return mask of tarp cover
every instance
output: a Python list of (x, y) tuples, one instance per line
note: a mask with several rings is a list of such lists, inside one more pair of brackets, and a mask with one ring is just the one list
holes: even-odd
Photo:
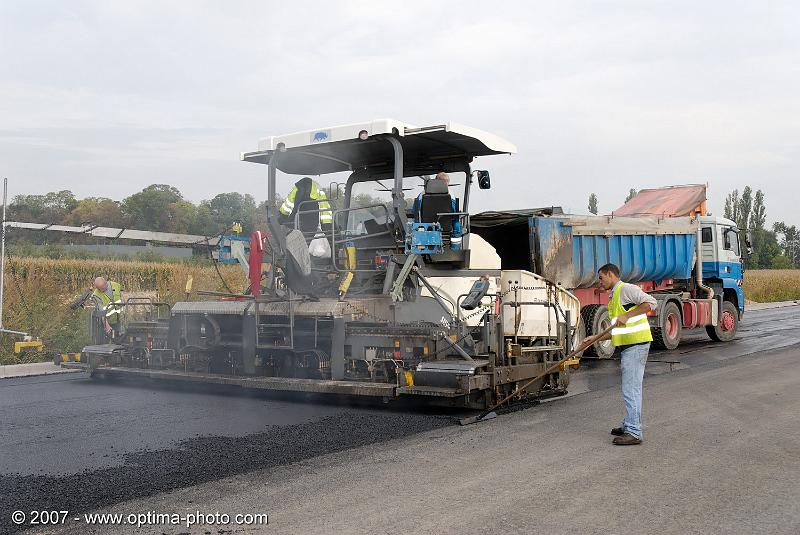
[(613, 212), (613, 216), (631, 216), (654, 215), (675, 217), (694, 215), (700, 205), (706, 201), (706, 185), (685, 185), (651, 189), (644, 189), (639, 192), (622, 206)]
[(652, 216), (630, 217), (604, 216), (586, 216), (566, 215), (562, 217), (553, 216), (552, 219), (563, 221), (564, 226), (572, 226), (572, 236), (601, 236), (644, 235), (695, 234), (699, 225), (697, 218), (685, 217), (660, 217)]

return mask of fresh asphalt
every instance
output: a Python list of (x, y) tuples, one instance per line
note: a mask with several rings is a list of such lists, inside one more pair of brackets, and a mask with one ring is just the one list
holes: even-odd
[[(763, 532), (792, 533), (782, 528), (800, 526), (800, 494), (781, 488), (782, 474), (798, 473), (798, 425), (795, 417), (786, 421), (785, 412), (796, 411), (800, 368), (791, 365), (800, 357), (800, 306), (746, 313), (738, 339), (731, 344), (713, 344), (703, 335), (693, 336), (673, 353), (652, 352), (646, 379), (646, 444), (628, 455), (607, 446), (606, 428), (619, 419), (618, 369), (615, 361), (586, 362), (572, 378), (569, 397), (463, 429), (452, 425), (452, 414), (418, 413), (313, 402), (93, 381), (72, 375), (0, 380), (0, 448), (0, 532), (15, 530), (8, 513), (18, 509), (65, 509), (75, 512), (164, 505), (167, 495), (183, 508), (187, 502), (217, 508), (239, 504), (250, 512), (267, 507), (272, 514), (271, 532), (387, 531), (397, 525), (423, 532), (466, 530), (458, 518), (471, 519), (473, 527), (501, 528), (505, 531), (537, 527), (536, 516), (555, 523), (561, 517), (545, 506), (557, 498), (567, 502), (556, 509), (569, 511), (574, 501), (597, 508), (598, 532), (624, 531), (621, 523), (608, 520), (608, 510), (623, 513), (623, 494), (648, 482), (651, 494), (663, 484), (647, 469), (672, 467), (675, 478), (689, 469), (673, 463), (683, 459), (700, 474), (713, 475), (716, 459), (708, 453), (709, 446), (724, 452), (720, 462), (737, 465), (731, 454), (744, 455), (747, 470), (718, 481), (685, 481), (687, 497), (709, 486), (715, 493), (748, 495), (753, 483), (772, 473), (783, 500), (793, 497), (795, 506), (783, 510), (778, 523), (762, 524)], [(668, 506), (634, 500), (632, 507), (664, 532), (724, 532), (698, 529), (676, 519), (672, 531), (662, 508), (697, 519), (698, 503), (669, 494)], [(337, 485), (366, 491), (350, 503), (364, 514), (349, 516), (348, 525), (337, 511), (345, 495), (324, 493)], [(761, 399), (771, 391), (780, 415), (766, 418), (750, 406), (746, 395)], [(718, 426), (732, 419), (758, 447), (748, 448), (747, 440), (728, 446), (728, 430)], [(782, 458), (758, 440), (761, 432), (776, 433), (785, 454)], [(564, 493), (588, 484), (592, 495), (606, 493), (608, 504)], [(379, 515), (382, 501), (401, 507), (392, 524)], [(332, 521), (323, 523), (302, 514), (314, 502)], [(601, 492), (594, 485), (625, 485), (625, 470), (640, 479), (627, 490), (612, 486)], [(586, 523), (550, 529), (550, 533), (591, 532)], [(475, 513), (452, 517), (453, 513), (474, 502)], [(716, 405), (703, 394), (718, 391), (724, 402)], [(705, 442), (704, 426), (717, 438), (712, 446)], [(767, 465), (758, 473), (760, 457), (771, 451)], [(295, 502), (274, 498), (278, 488)], [(78, 534), (87, 526), (64, 526)], [(525, 489), (526, 507), (517, 507)], [(362, 510), (370, 504), (376, 509), (371, 515)], [(629, 467), (626, 455), (640, 463)], [(710, 413), (698, 410), (711, 402)], [(469, 488), (460, 498), (455, 489)], [(663, 435), (668, 428), (680, 436)]]

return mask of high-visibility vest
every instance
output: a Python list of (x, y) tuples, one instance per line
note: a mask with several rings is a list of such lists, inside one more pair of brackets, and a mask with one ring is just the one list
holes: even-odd
[(616, 318), (638, 305), (630, 305), (627, 310), (621, 303), (620, 298), (622, 287), (624, 283), (619, 283), (613, 291), (612, 298), (608, 306), (609, 316), (614, 326), (611, 332), (613, 346), (621, 346), (649, 342), (653, 341), (647, 314), (641, 314), (632, 317), (623, 325), (616, 325)]
[[(319, 188), (316, 182), (312, 182), (309, 200), (318, 201), (320, 211), (319, 216), (321, 224), (328, 224), (332, 223), (332, 214), (330, 205), (325, 194), (324, 190)], [(289, 215), (293, 212), (295, 205), (295, 198), (298, 190), (295, 184), (289, 194), (278, 210), (285, 215)], [(300, 206), (300, 210), (306, 210), (311, 208)]]
[(109, 298), (106, 292), (95, 289), (92, 295), (101, 301), (106, 320), (111, 325), (118, 323), (122, 312), (124, 304), (122, 300), (120, 283), (109, 281), (107, 282), (111, 285), (113, 298)]

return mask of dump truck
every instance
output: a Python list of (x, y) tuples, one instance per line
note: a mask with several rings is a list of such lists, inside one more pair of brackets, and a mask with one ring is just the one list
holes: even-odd
[[(598, 288), (597, 270), (604, 264), (613, 263), (619, 266), (622, 280), (636, 284), (656, 298), (658, 307), (648, 314), (655, 346), (664, 349), (675, 349), (679, 344), (684, 330), (703, 327), (714, 341), (727, 342), (735, 337), (745, 304), (742, 288), (744, 274), (742, 241), (747, 242), (734, 222), (725, 218), (700, 215), (682, 217), (654, 216), (588, 216), (564, 214), (559, 208), (549, 208), (500, 212), (485, 212), (471, 217), (471, 229), (492, 245), (503, 259), (503, 268), (528, 270), (567, 289), (579, 299), (584, 326), (588, 335), (601, 332), (610, 324), (608, 312), (609, 293)], [(596, 357), (607, 358), (613, 356), (614, 348), (609, 340), (594, 345), (591, 351)]]
[[(134, 377), (205, 384), (220, 384), (273, 391), (362, 396), (383, 400), (412, 399), (434, 404), (483, 409), (513, 393), (515, 398), (536, 398), (566, 394), (571, 360), (546, 373), (580, 343), (580, 302), (573, 293), (525, 267), (513, 267), (491, 243), (472, 230), (469, 208), (475, 182), (481, 190), (491, 188), (490, 172), (473, 168), (474, 158), (516, 153), (515, 145), (497, 135), (455, 123), (419, 127), (386, 119), (268, 137), (260, 141), (258, 150), (241, 154), (241, 161), (265, 166), (267, 191), (267, 228), (251, 235), (247, 261), (250, 278), (247, 291), (210, 300), (178, 302), (171, 306), (146, 300), (128, 301), (121, 336), (111, 342), (84, 347), (81, 360), (94, 377)], [(296, 200), (292, 218), (281, 217), (276, 205), (279, 172), (287, 185), (304, 176), (328, 177), (327, 197), (332, 208), (311, 200)], [(313, 241), (324, 240), (330, 255), (311, 255)], [(332, 211), (332, 225), (317, 226), (322, 211)], [(450, 183), (436, 177), (441, 171), (449, 175)]]

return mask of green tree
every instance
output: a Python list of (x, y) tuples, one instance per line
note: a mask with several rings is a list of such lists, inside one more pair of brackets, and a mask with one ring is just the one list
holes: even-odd
[(221, 229), (227, 228), (235, 222), (241, 222), (245, 232), (252, 232), (256, 216), (257, 206), (255, 200), (252, 195), (248, 194), (243, 195), (237, 192), (220, 193), (209, 201), (208, 204), (212, 217), (217, 226)]
[(738, 189), (734, 189), (731, 193), (728, 194), (725, 201), (724, 212), (724, 217), (735, 222), (738, 218), (740, 206), (739, 199), (739, 193)]
[(111, 199), (98, 197), (88, 197), (78, 201), (76, 205), (67, 216), (64, 221), (67, 224), (77, 226), (88, 224), (111, 227), (127, 227), (127, 221), (118, 202)]
[(588, 208), (590, 213), (597, 215), (598, 211), (598, 199), (596, 194), (595, 193), (591, 193), (589, 197), (588, 204)]
[(741, 230), (748, 230), (749, 226), (750, 216), (752, 209), (753, 198), (752, 197), (752, 189), (746, 185), (739, 200), (739, 208), (736, 221), (737, 227)]
[(783, 261), (777, 258), (787, 253), (786, 244), (791, 244), (791, 239), (787, 240), (782, 236), (786, 226), (782, 223), (777, 223), (772, 230), (766, 228), (766, 215), (765, 196), (762, 190), (757, 190), (754, 197), (751, 186), (746, 186), (740, 195), (736, 188), (726, 196), (724, 211), (724, 217), (733, 220), (742, 231), (749, 231), (751, 238), (752, 253), (747, 260), (748, 268), (772, 268), (777, 261), (780, 265)]
[(780, 254), (780, 248), (778, 245), (775, 233), (765, 229), (766, 215), (766, 210), (764, 202), (764, 195), (762, 191), (758, 190), (755, 195), (750, 216), (748, 229), (750, 233), (752, 250), (748, 263), (749, 267), (755, 269), (772, 267), (772, 258)]
[(763, 230), (765, 228), (766, 216), (766, 210), (764, 202), (764, 193), (759, 189), (756, 193), (750, 218), (750, 224), (749, 228), (753, 231)]
[(170, 226), (169, 206), (178, 201), (182, 200), (182, 195), (177, 188), (163, 184), (154, 184), (145, 188), (140, 192), (125, 198), (122, 202), (122, 209), (128, 218), (132, 227), (141, 230), (168, 231)]
[(41, 195), (16, 195), (9, 205), (8, 218), (26, 222), (61, 224), (67, 216), (79, 203), (72, 192), (67, 190), (51, 192)]
[[(61, 224), (67, 222), (69, 213), (77, 206), (78, 202), (73, 193), (67, 190), (51, 192), (41, 195), (23, 195), (15, 196), (8, 207), (7, 218), (11, 220), (34, 223)], [(23, 242), (40, 244), (45, 243), (65, 242), (69, 238), (61, 233), (23, 230), (15, 229), (8, 236), (8, 241), (18, 243)]]
[(772, 263), (769, 267), (772, 269), (791, 269), (794, 267), (791, 260), (787, 257), (783, 255), (777, 255), (772, 259)]
[(192, 233), (208, 236), (212, 236), (219, 233), (224, 229), (219, 229), (213, 219), (210, 208), (207, 203), (204, 202), (197, 205), (195, 221)]
[(184, 200), (179, 200), (168, 205), (168, 214), (169, 224), (168, 231), (177, 233), (190, 234), (196, 234), (198, 226), (197, 223), (198, 207), (190, 201)]
[(765, 228), (751, 230), (752, 244), (753, 251), (747, 263), (749, 268), (754, 269), (768, 269), (773, 267), (776, 258), (781, 256), (781, 249), (778, 243), (775, 233)]
[(773, 225), (774, 232), (780, 237), (779, 244), (782, 250), (784, 256), (788, 258), (792, 267), (800, 267), (800, 233), (795, 225), (787, 225), (783, 222), (778, 222)]
[(629, 193), (625, 199), (625, 203), (626, 203), (630, 200), (636, 195), (637, 191), (636, 189), (632, 188), (629, 191)]

